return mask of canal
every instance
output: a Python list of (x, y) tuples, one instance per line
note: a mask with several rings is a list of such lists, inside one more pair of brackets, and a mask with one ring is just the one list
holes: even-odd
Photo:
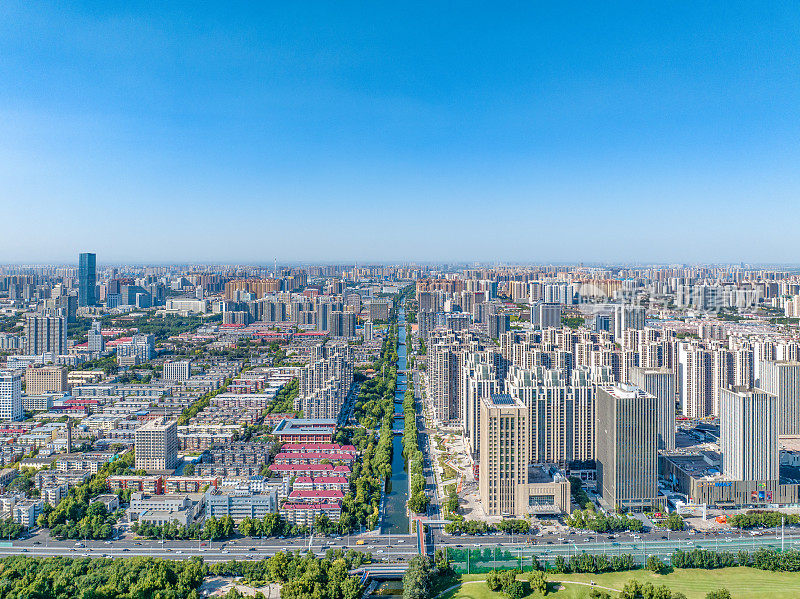
[[(402, 434), (394, 434), (393, 441), (392, 474), (387, 489), (384, 510), (384, 516), (381, 528), (381, 533), (409, 534), (409, 520), (406, 509), (409, 484), (406, 462), (403, 457)], [(405, 314), (404, 310), (401, 306), (398, 310), (398, 368), (397, 383), (394, 402), (395, 421), (394, 422), (394, 431), (403, 431), (404, 427), (403, 410), (403, 400), (407, 385), (407, 376), (404, 372), (407, 366)]]

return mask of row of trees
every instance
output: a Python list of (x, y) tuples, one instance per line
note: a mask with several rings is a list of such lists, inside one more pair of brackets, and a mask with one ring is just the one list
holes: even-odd
[[(139, 535), (151, 539), (214, 540), (222, 540), (230, 538), (237, 532), (243, 536), (256, 537), (297, 536), (308, 534), (309, 527), (294, 525), (278, 514), (267, 514), (262, 519), (246, 518), (241, 521), (237, 527), (230, 516), (225, 516), (221, 518), (211, 517), (206, 519), (203, 524), (195, 523), (186, 526), (180, 525), (176, 522), (159, 525), (148, 523), (133, 523), (132, 528), (133, 532)], [(315, 529), (324, 534), (330, 532), (339, 532), (338, 523), (332, 522), (325, 517), (320, 517), (315, 525)]]
[(215, 396), (226, 391), (232, 379), (228, 378), (224, 382), (223, 386), (216, 390), (203, 394), (188, 407), (183, 410), (177, 421), (177, 424), (182, 426), (188, 424), (191, 418), (195, 417), (198, 413), (210, 405), (210, 399)]
[(671, 561), (673, 567), (682, 568), (692, 568), (713, 569), (738, 566), (747, 566), (763, 570), (773, 571), (796, 572), (800, 571), (800, 551), (796, 550), (781, 551), (762, 548), (752, 553), (743, 550), (735, 553), (731, 552), (717, 552), (709, 550), (695, 549), (688, 552), (677, 550), (672, 554)]
[[(350, 492), (346, 494), (342, 502), (342, 512), (338, 526), (339, 532), (346, 533), (359, 526), (374, 528), (378, 523), (381, 494), (391, 473), (394, 401), (396, 385), (397, 339), (397, 327), (393, 322), (384, 340), (379, 358), (373, 363), (373, 369), (378, 373), (376, 377), (363, 382), (354, 409), (353, 415), (363, 428), (351, 429), (340, 429), (336, 438), (337, 443), (352, 443), (360, 453), (360, 459), (354, 463), (350, 481)], [(323, 527), (335, 533), (335, 522)]]
[[(636, 562), (634, 556), (627, 554), (623, 554), (615, 556), (598, 555), (594, 555), (586, 553), (573, 555), (567, 560), (561, 555), (557, 556), (554, 562), (554, 568), (557, 573), (593, 573), (616, 572), (632, 570), (637, 568)], [(534, 564), (536, 565), (538, 561), (534, 557)]]
[(403, 402), (404, 418), (403, 453), (408, 463), (408, 469), (410, 496), (408, 502), (409, 509), (417, 514), (425, 512), (429, 503), (429, 498), (425, 492), (425, 480), (423, 472), (423, 454), (419, 448), (417, 422), (413, 383), (409, 383), (409, 387), (405, 393)]
[(294, 401), (299, 394), (299, 382), (296, 377), (288, 383), (284, 385), (276, 395), (267, 408), (267, 413), (285, 413), (294, 412)]
[(622, 514), (616, 515), (606, 515), (597, 512), (592, 508), (584, 510), (577, 510), (565, 519), (566, 524), (574, 528), (604, 533), (608, 532), (631, 531), (638, 532), (643, 530), (643, 523), (639, 520)]
[(497, 525), (488, 524), (484, 521), (474, 520), (456, 519), (445, 525), (445, 532), (449, 534), (457, 534), (478, 535), (492, 533), (497, 531), (518, 534), (526, 534), (532, 531), (531, 525), (528, 521), (520, 519), (509, 519), (500, 521)]
[(765, 527), (770, 528), (780, 526), (783, 522), (785, 525), (792, 526), (800, 524), (800, 515), (796, 514), (783, 514), (777, 511), (763, 510), (750, 510), (743, 514), (738, 514), (728, 517), (728, 523), (735, 528), (748, 529), (758, 527)]
[(269, 558), (258, 561), (233, 561), (216, 563), (209, 569), (216, 575), (241, 577), (245, 582), (258, 586), (270, 583), (282, 584), (281, 599), (303, 599), (314, 597), (329, 599), (356, 599), (361, 596), (363, 589), (358, 579), (349, 575), (349, 571), (371, 561), (370, 556), (355, 551), (329, 550), (324, 558), (317, 558), (310, 551), (306, 554), (279, 552)]
[(483, 521), (477, 520), (465, 520), (454, 520), (445, 524), (445, 532), (448, 534), (456, 534), (479, 535), (490, 533), (496, 530), (494, 526), (490, 525)]
[(180, 561), (170, 561), (145, 557), (122, 559), (74, 559), (67, 557), (35, 558), (25, 557), (9, 557), (0, 560), (0, 597), (14, 598), (61, 599), (87, 598), (98, 599), (137, 599), (144, 598), (199, 599), (198, 590), (207, 572), (202, 560), (196, 558)]

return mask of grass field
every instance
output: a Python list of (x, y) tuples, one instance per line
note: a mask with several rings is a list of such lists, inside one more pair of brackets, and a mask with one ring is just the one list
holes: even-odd
[[(666, 584), (671, 590), (683, 592), (689, 599), (704, 599), (707, 592), (724, 586), (731, 592), (733, 599), (795, 599), (800, 597), (800, 573), (780, 573), (738, 567), (715, 570), (680, 569), (665, 575), (657, 575), (645, 570), (640, 570), (622, 573), (596, 574), (577, 574), (559, 575), (551, 572), (547, 578), (554, 580), (585, 582), (593, 581), (599, 586), (620, 590), (627, 580), (634, 578), (643, 582), (651, 582), (655, 585)], [(474, 582), (442, 595), (440, 599), (503, 599), (500, 594), (489, 591), (484, 582)], [(548, 597), (554, 597), (558, 599), (583, 599), (588, 597), (590, 587), (573, 584), (565, 584), (564, 590), (553, 592), (553, 584)], [(462, 581), (481, 581), (485, 575), (464, 575)], [(531, 599), (541, 596), (530, 594)], [(616, 593), (608, 591), (615, 598)]]

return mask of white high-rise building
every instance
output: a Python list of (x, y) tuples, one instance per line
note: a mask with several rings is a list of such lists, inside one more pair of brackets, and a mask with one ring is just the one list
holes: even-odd
[(778, 420), (778, 397), (764, 391), (733, 387), (722, 391), (720, 398), (720, 445), (722, 456), (724, 478), (731, 480), (764, 481), (779, 480)]
[(188, 360), (182, 360), (178, 361), (165, 361), (163, 368), (163, 379), (171, 381), (185, 381), (189, 379), (191, 375), (191, 362)]
[(644, 306), (630, 305), (615, 305), (613, 313), (614, 334), (615, 340), (621, 340), (625, 331), (630, 329), (639, 330), (644, 330), (646, 321), (646, 312)]
[(800, 435), (800, 362), (774, 361), (765, 361), (761, 364), (760, 381), (759, 388), (778, 397), (779, 428), (778, 434), (788, 436)]
[(177, 422), (173, 420), (164, 422), (156, 419), (148, 421), (135, 431), (135, 468), (151, 471), (171, 470), (177, 467), (178, 461), (177, 455), (179, 444), (177, 433)]
[(675, 450), (675, 374), (668, 368), (632, 368), (630, 382), (657, 398), (658, 438), (658, 449)]
[(680, 343), (678, 347), (678, 380), (679, 402), (683, 416), (690, 418), (702, 418), (708, 416), (712, 413), (712, 398), (711, 393), (712, 383), (711, 354), (708, 350), (686, 343)]
[(22, 380), (22, 374), (20, 371), (0, 370), (0, 421), (16, 421), (21, 420), (23, 415), (22, 392), (21, 388)]

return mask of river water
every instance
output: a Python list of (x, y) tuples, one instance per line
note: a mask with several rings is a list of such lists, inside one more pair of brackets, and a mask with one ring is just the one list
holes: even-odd
[[(409, 530), (409, 520), (406, 509), (409, 483), (406, 462), (403, 457), (402, 450), (402, 434), (395, 434), (393, 440), (392, 474), (388, 485), (384, 511), (384, 516), (381, 528), (381, 533), (408, 534)], [(405, 314), (403, 307), (398, 309), (398, 368), (397, 383), (394, 404), (395, 419), (394, 424), (394, 430), (402, 432), (404, 428), (403, 409), (402, 405), (407, 385), (407, 376), (404, 372), (407, 366)]]

